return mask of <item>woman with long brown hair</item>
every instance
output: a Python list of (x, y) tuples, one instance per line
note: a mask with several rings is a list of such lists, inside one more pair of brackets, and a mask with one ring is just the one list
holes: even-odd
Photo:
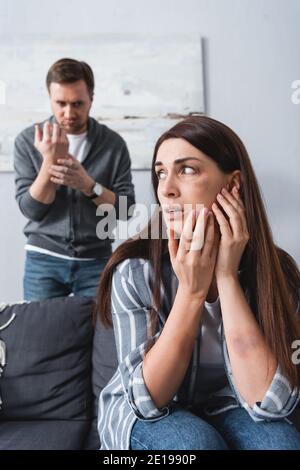
[[(238, 136), (224, 124), (205, 116), (191, 116), (176, 125), (161, 136), (156, 145), (152, 165), (152, 182), (159, 209), (144, 232), (122, 244), (111, 257), (102, 275), (98, 291), (98, 310), (105, 326), (114, 326), (119, 365), (112, 379), (100, 394), (98, 427), (102, 449), (300, 449), (300, 434), (292, 421), (299, 401), (300, 374), (295, 347), (300, 336), (299, 317), (300, 275), (294, 260), (274, 243), (257, 181), (246, 150)], [(159, 226), (159, 237), (151, 237), (151, 228)]]

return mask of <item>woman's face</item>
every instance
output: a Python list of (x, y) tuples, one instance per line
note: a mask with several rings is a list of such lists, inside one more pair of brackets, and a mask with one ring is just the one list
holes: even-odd
[(213, 202), (216, 202), (216, 196), (223, 187), (227, 187), (233, 178), (232, 174), (227, 174), (221, 171), (215, 162), (184, 139), (178, 138), (172, 138), (163, 142), (159, 148), (157, 153), (155, 165), (155, 171), (158, 178), (158, 188), (157, 190), (158, 198), (163, 210), (163, 217), (168, 228), (173, 228), (177, 236), (181, 235), (183, 223), (188, 213), (193, 209), (201, 209), (201, 204), (210, 209)]

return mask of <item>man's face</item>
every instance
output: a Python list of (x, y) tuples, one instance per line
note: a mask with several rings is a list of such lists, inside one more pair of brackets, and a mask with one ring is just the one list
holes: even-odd
[(73, 83), (69, 83), (61, 84), (53, 82), (50, 85), (49, 93), (52, 110), (55, 117), (60, 127), (61, 127), (65, 130), (67, 134), (79, 134), (85, 132), (87, 129), (87, 124), (89, 112), (92, 104), (92, 100), (89, 94), (87, 86), (84, 80), (79, 80)]

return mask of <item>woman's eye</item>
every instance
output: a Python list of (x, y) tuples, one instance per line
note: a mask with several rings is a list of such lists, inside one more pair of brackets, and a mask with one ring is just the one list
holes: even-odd
[[(195, 172), (195, 170), (191, 167), (186, 166), (184, 167), (183, 167), (182, 171), (186, 172), (184, 173), (187, 174), (194, 174)], [(191, 171), (186, 171), (186, 170), (190, 170)]]
[[(195, 170), (192, 167), (184, 166), (181, 171), (182, 172), (185, 174), (195, 174)], [(166, 178), (166, 173), (162, 170), (161, 170), (156, 173), (158, 179), (161, 180)]]
[(158, 171), (156, 174), (158, 179), (160, 180), (165, 178), (165, 173), (162, 171)]

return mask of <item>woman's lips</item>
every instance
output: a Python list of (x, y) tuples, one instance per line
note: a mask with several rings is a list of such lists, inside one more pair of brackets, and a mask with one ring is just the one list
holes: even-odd
[(183, 215), (183, 211), (181, 210), (167, 210), (169, 211), (165, 211), (165, 217), (166, 215), (167, 219), (172, 220), (177, 219), (181, 219)]

